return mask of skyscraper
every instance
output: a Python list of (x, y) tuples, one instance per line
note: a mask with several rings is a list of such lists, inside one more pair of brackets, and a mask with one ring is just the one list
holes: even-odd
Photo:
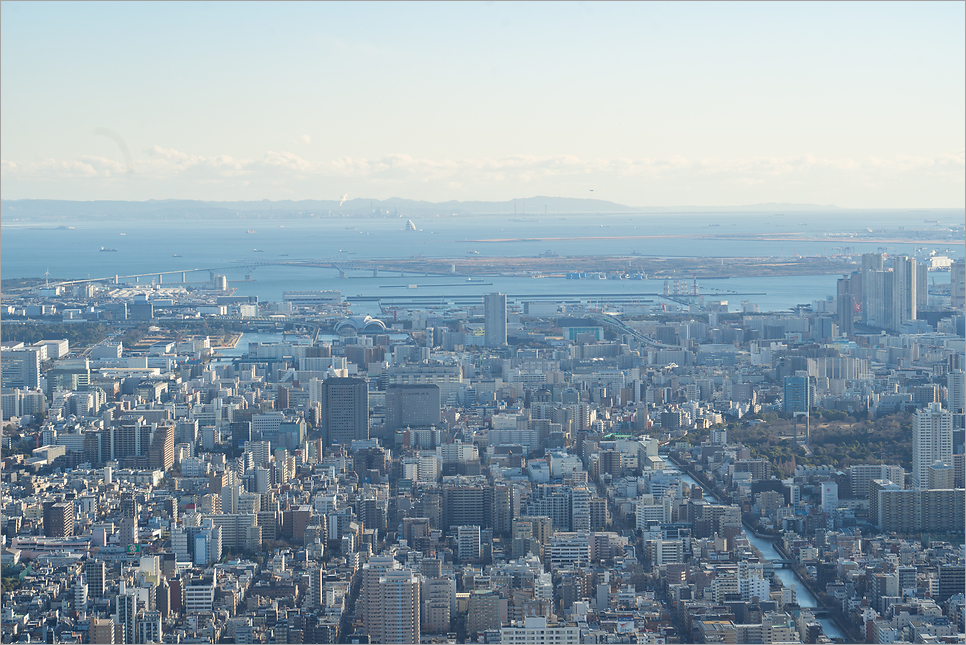
[(913, 485), (918, 488), (925, 488), (928, 484), (928, 468), (937, 461), (952, 464), (952, 414), (948, 411), (943, 409), (941, 403), (933, 402), (926, 407), (917, 411), (913, 418)]
[(484, 295), (484, 339), (486, 348), (500, 347), (507, 344), (507, 308), (506, 295), (501, 293), (490, 293)]
[(786, 376), (784, 382), (784, 398), (783, 400), (784, 412), (794, 414), (807, 413), (810, 407), (810, 389), (809, 378), (806, 376)]
[(4, 389), (11, 388), (35, 388), (39, 386), (40, 368), (40, 353), (37, 349), (0, 350), (0, 383)]
[(381, 622), (378, 638), (373, 639), (373, 642), (393, 643), (419, 643), (421, 634), (420, 624), (421, 610), (419, 577), (414, 571), (403, 569), (388, 570), (379, 578), (378, 585), (379, 589), (378, 600), (380, 606), (379, 615)]
[(837, 283), (837, 315), (840, 332), (847, 337), (851, 337), (854, 333), (854, 320), (861, 315), (861, 294), (857, 293), (861, 288), (861, 279), (855, 279), (858, 274), (853, 274), (839, 279)]
[(361, 604), (364, 633), (369, 636), (371, 642), (389, 642), (382, 638), (381, 589), (379, 582), (385, 573), (394, 569), (399, 566), (391, 556), (377, 556), (369, 559), (362, 569), (362, 583), (359, 601)]
[(966, 302), (966, 263), (962, 260), (958, 260), (951, 265), (951, 304), (953, 308), (958, 309), (960, 313), (963, 313)]
[(959, 428), (964, 428), (964, 415), (966, 415), (966, 373), (961, 371), (950, 372), (947, 376), (947, 407), (950, 413), (953, 415), (954, 427)]
[(74, 511), (72, 502), (45, 502), (43, 505), (43, 525), (45, 537), (69, 537), (74, 535)]
[(891, 317), (893, 329), (898, 329), (903, 325), (917, 318), (917, 307), (919, 300), (917, 292), (919, 282), (917, 278), (918, 266), (916, 260), (905, 256), (895, 257), (893, 270), (894, 276), (893, 282), (894, 294), (892, 299), (893, 313)]
[(328, 444), (337, 443), (347, 445), (353, 440), (365, 440), (369, 438), (369, 421), (368, 384), (365, 379), (356, 377), (332, 377), (325, 380), (322, 386), (322, 422), (324, 435)]

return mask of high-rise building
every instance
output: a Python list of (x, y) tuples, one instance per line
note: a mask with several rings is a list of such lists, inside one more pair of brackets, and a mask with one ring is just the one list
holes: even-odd
[(784, 396), (783, 400), (784, 412), (794, 414), (807, 414), (810, 408), (810, 385), (808, 376), (787, 376), (784, 380)]
[(162, 621), (161, 612), (157, 611), (143, 611), (136, 616), (135, 623), (135, 639), (131, 642), (142, 643), (158, 643), (162, 642)]
[(851, 337), (854, 333), (854, 321), (856, 316), (861, 310), (861, 296), (856, 294), (852, 287), (862, 284), (860, 280), (853, 281), (853, 275), (845, 276), (837, 281), (837, 320), (840, 332), (847, 337)]
[[(451, 577), (438, 577), (424, 578), (422, 583), (421, 596), (423, 611), (422, 623), (429, 633), (442, 633), (450, 631), (452, 618), (456, 611), (456, 583), (455, 578)], [(424, 558), (423, 563), (428, 562)]]
[(87, 607), (89, 592), (89, 586), (83, 576), (77, 576), (75, 582), (73, 590), (74, 594), (73, 603), (73, 609), (78, 612), (82, 612), (86, 611)]
[(938, 567), (938, 593), (933, 597), (936, 602), (943, 602), (953, 595), (963, 593), (964, 584), (966, 584), (966, 568), (962, 565), (942, 565)]
[(35, 349), (0, 350), (0, 385), (5, 390), (9, 388), (35, 388), (39, 386), (40, 368), (40, 351)]
[(963, 428), (966, 417), (966, 372), (960, 371), (950, 372), (947, 376), (947, 408), (953, 416), (953, 424), (955, 428)]
[(106, 565), (104, 561), (95, 559), (88, 559), (84, 564), (84, 576), (87, 582), (90, 596), (96, 598), (104, 596), (106, 589)]
[(888, 480), (874, 479), (870, 484), (870, 513), (869, 518), (871, 522), (878, 526), (881, 531), (887, 532), (910, 533), (920, 530), (921, 514), (921, 496), (920, 491), (912, 489), (907, 490)]
[(485, 346), (492, 348), (507, 345), (507, 306), (506, 295), (501, 293), (489, 293), (484, 295), (484, 338)]
[(893, 269), (894, 278), (893, 283), (894, 293), (892, 301), (893, 306), (892, 321), (892, 329), (898, 330), (902, 326), (913, 320), (917, 320), (917, 307), (919, 300), (917, 293), (918, 285), (917, 273), (919, 268), (916, 260), (905, 256), (895, 257)]
[(897, 484), (900, 488), (904, 488), (904, 471), (901, 466), (893, 465), (869, 464), (854, 464), (848, 468), (848, 473), (852, 499), (858, 499), (867, 500), (869, 497), (871, 481), (877, 479), (889, 480)]
[(447, 529), (463, 525), (475, 525), (485, 528), (492, 528), (493, 502), (493, 487), (489, 485), (454, 483), (443, 486), (441, 529)]
[(362, 569), (362, 581), (359, 601), (361, 605), (364, 633), (369, 636), (371, 642), (388, 642), (382, 639), (381, 590), (379, 583), (384, 574), (399, 567), (398, 563), (390, 556), (377, 556), (369, 559)]
[(411, 385), (389, 385), (386, 390), (386, 424), (387, 430), (395, 430), (406, 427), (440, 425), (440, 387), (435, 384), (413, 384)]
[(43, 505), (43, 524), (45, 537), (69, 537), (74, 535), (74, 511), (72, 502), (45, 502)]
[(138, 597), (135, 590), (126, 588), (122, 580), (121, 593), (116, 597), (117, 617), (117, 621), (123, 631), (123, 643), (132, 643), (137, 642), (135, 638), (135, 623), (138, 607)]
[(838, 505), (838, 501), (839, 497), (838, 492), (838, 486), (836, 482), (830, 481), (822, 483), (821, 498), (822, 510), (826, 513), (834, 512)]
[(966, 307), (966, 261), (962, 260), (958, 260), (951, 265), (951, 306), (956, 309), (963, 314)]
[(468, 526), (465, 525), (457, 527), (458, 556), (461, 563), (479, 559), (481, 551), (481, 535), (479, 526), (472, 525)]
[(952, 465), (952, 414), (948, 411), (943, 409), (941, 403), (933, 402), (926, 407), (917, 411), (913, 418), (913, 458), (912, 479), (914, 487), (923, 488), (928, 487), (928, 468), (938, 460)]
[(378, 581), (378, 597), (379, 609), (378, 614), (381, 624), (377, 635), (371, 642), (394, 643), (419, 643), (421, 634), (421, 610), (419, 577), (415, 572), (405, 569), (393, 569), (385, 571)]
[(367, 440), (369, 436), (369, 418), (368, 385), (366, 379), (355, 377), (332, 377), (325, 380), (322, 387), (322, 422), (323, 434), (328, 444), (337, 443), (348, 446), (354, 440)]
[(501, 601), (500, 594), (493, 590), (475, 590), (470, 592), (468, 600), (467, 635), (473, 637), (490, 629), (500, 629), (502, 625), (501, 612)]

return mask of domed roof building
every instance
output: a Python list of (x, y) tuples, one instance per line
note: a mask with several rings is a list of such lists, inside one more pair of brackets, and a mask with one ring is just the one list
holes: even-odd
[(382, 332), (387, 330), (386, 326), (382, 321), (367, 315), (360, 315), (347, 317), (336, 324), (335, 329), (336, 333), (341, 333), (345, 331), (353, 330), (357, 333), (363, 333)]

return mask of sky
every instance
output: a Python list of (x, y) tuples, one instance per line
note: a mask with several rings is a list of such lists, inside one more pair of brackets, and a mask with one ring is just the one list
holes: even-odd
[(497, 201), (538, 195), (605, 199), (632, 206), (721, 206), (774, 202), (828, 204), (854, 208), (963, 207), (966, 202), (966, 48), (964, 2), (648, 3), (377, 3), (3, 2), (0, 9), (0, 199), (196, 199), (211, 200), (390, 198)]

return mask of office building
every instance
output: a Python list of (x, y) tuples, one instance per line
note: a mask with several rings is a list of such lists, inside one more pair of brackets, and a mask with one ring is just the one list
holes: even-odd
[(3, 389), (14, 388), (38, 388), (40, 380), (40, 350), (35, 349), (0, 350), (0, 385)]
[(74, 511), (72, 502), (45, 502), (43, 505), (43, 521), (44, 535), (48, 537), (69, 537), (74, 535)]
[(783, 408), (784, 412), (791, 414), (807, 414), (810, 408), (810, 385), (808, 376), (787, 376), (784, 380), (784, 389)]
[(506, 295), (501, 293), (489, 293), (484, 295), (484, 338), (485, 346), (489, 348), (501, 347), (507, 344), (507, 304)]
[(440, 425), (440, 387), (435, 384), (413, 384), (411, 385), (389, 385), (386, 390), (386, 427), (390, 432), (407, 427)]
[(893, 282), (894, 288), (892, 322), (892, 329), (897, 330), (909, 322), (917, 319), (917, 314), (919, 301), (918, 294), (918, 281), (917, 274), (925, 272), (925, 267), (919, 268), (916, 260), (905, 256), (895, 257), (893, 269), (894, 278)]
[(966, 419), (966, 372), (960, 370), (951, 372), (947, 376), (947, 408), (953, 416), (953, 424), (954, 428), (961, 429), (964, 427)]
[(323, 435), (328, 444), (350, 445), (353, 440), (369, 440), (369, 413), (368, 384), (366, 379), (354, 377), (332, 377), (324, 381), (322, 387), (321, 415)]
[(951, 306), (962, 314), (966, 305), (966, 261), (962, 260), (958, 260), (951, 265), (950, 269), (951, 273), (950, 277), (951, 283)]
[(840, 332), (847, 337), (851, 337), (854, 333), (854, 324), (856, 316), (861, 314), (861, 294), (856, 292), (852, 289), (861, 285), (861, 279), (852, 279), (858, 274), (853, 274), (839, 279), (837, 283), (837, 320)]
[(937, 461), (952, 464), (952, 416), (949, 411), (943, 409), (941, 403), (930, 403), (927, 407), (916, 411), (913, 418), (913, 461), (912, 478), (913, 486), (923, 488), (928, 487), (928, 468)]

